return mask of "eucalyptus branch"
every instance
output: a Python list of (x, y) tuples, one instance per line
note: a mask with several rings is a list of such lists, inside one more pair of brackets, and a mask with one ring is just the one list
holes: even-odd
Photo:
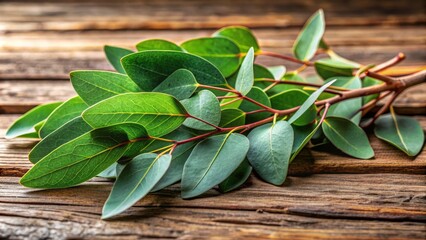
[(302, 61), (298, 59), (285, 55), (280, 54), (273, 52), (264, 51), (262, 50), (256, 55), (262, 55), (277, 58), (285, 60), (292, 62), (301, 64), (311, 66), (315, 65), (313, 64), (315, 63), (308, 61)]

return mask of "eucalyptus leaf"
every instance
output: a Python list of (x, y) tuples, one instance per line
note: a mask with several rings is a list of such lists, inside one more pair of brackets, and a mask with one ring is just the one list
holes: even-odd
[(307, 111), (308, 111), (318, 98), (324, 90), (334, 83), (335, 81), (336, 80), (331, 80), (318, 89), (307, 98), (306, 100), (300, 107), (292, 116), (288, 121), (291, 124), (295, 122), (298, 119)]
[(140, 125), (129, 123), (124, 123), (104, 128), (96, 129), (86, 133), (58, 147), (40, 160), (24, 175), (20, 181), (21, 184), (27, 187), (38, 188), (62, 188), (74, 186), (88, 180), (103, 171), (120, 158), (126, 150), (129, 141), (141, 138), (148, 137), (146, 130)]
[[(219, 104), (219, 102), (216, 97), (213, 93), (207, 90), (203, 90), (199, 92), (199, 93), (192, 97), (181, 101), (182, 104), (187, 110), (190, 115), (201, 119), (209, 123), (217, 126), (220, 122), (221, 116), (221, 110)], [(211, 126), (196, 119), (190, 117), (185, 120), (183, 124), (187, 127), (199, 130), (214, 130), (214, 127)]]
[(375, 125), (374, 132), (377, 137), (391, 144), (407, 154), (409, 156), (415, 156), (420, 153), (425, 142), (425, 138), (423, 130), (418, 121), (410, 117), (406, 116), (401, 116), (393, 114), (386, 114), (381, 116), (375, 121)]
[(159, 156), (158, 154), (146, 153), (136, 157), (126, 165), (118, 177), (108, 198), (102, 210), (102, 219), (106, 219), (121, 213), (133, 205), (150, 192), (150, 191), (166, 172), (170, 164), (171, 159), (171, 155), (168, 154)]
[(293, 53), (296, 58), (303, 61), (310, 60), (314, 56), (325, 30), (325, 25), (324, 14), (321, 8), (315, 14), (310, 17), (299, 34), (293, 46)]
[(153, 92), (160, 92), (172, 95), (177, 99), (180, 100), (186, 99), (192, 96), (192, 94), (196, 91), (198, 84), (193, 74), (189, 70), (183, 69), (179, 69), (174, 72), (155, 88), (154, 87)]
[(139, 93), (128, 93), (115, 96), (100, 102), (92, 106), (83, 112), (82, 117), (88, 124), (94, 128), (109, 126), (124, 122), (141, 124), (146, 128), (150, 136), (159, 137), (171, 132), (180, 126), (185, 120), (187, 116), (187, 112), (180, 102), (173, 97), (162, 93), (154, 93), (143, 92)]
[(254, 52), (253, 48), (250, 48), (250, 49), (247, 53), (246, 57), (244, 59), (238, 72), (235, 87), (235, 89), (241, 93), (241, 94), (245, 95), (252, 89), (254, 81), (254, 73), (253, 68), (254, 56)]
[[(250, 91), (246, 96), (266, 106), (271, 107), (271, 104), (269, 99), (266, 93), (261, 89), (257, 87), (253, 87)], [(253, 103), (246, 100), (244, 100), (239, 107), (239, 108), (245, 112), (255, 111), (256, 110), (263, 109), (263, 108)], [(247, 123), (249, 123), (257, 121), (267, 117), (271, 115), (269, 112), (259, 112), (261, 113), (257, 113), (246, 115), (246, 119)]]
[(40, 141), (37, 145), (33, 147), (29, 154), (29, 160), (33, 163), (37, 163), (41, 159), (60, 146), (92, 130), (92, 128), (79, 116), (69, 121), (48, 135)]
[(273, 66), (266, 68), (272, 73), (275, 80), (279, 80), (283, 78), (286, 72), (286, 67), (284, 66)]
[(112, 72), (105, 71), (85, 70), (80, 70), (78, 71), (74, 71), (70, 73), (70, 78), (73, 86), (75, 90), (78, 94), (87, 104), (92, 105), (100, 101), (119, 94), (131, 92), (140, 92), (141, 90), (130, 78), (123, 74)]
[(235, 133), (230, 133), (226, 134), (213, 136), (206, 139), (197, 144), (185, 164), (184, 167), (181, 186), (182, 192), (182, 198), (192, 198), (202, 194), (222, 182), (234, 172), (245, 158), (249, 147), (249, 140), (243, 135)]
[(172, 158), (170, 166), (166, 172), (160, 180), (151, 191), (154, 192), (160, 190), (173, 184), (181, 180), (184, 166), (188, 158), (191, 153), (197, 142), (191, 142), (178, 146), (173, 152)]
[(117, 174), (116, 169), (118, 164), (117, 165), (117, 162), (114, 163), (106, 169), (97, 175), (97, 177), (107, 178), (111, 179), (115, 179), (117, 176)]
[(215, 37), (220, 37), (227, 38), (235, 42), (239, 47), (241, 51), (242, 52), (246, 52), (252, 47), (253, 47), (255, 52), (259, 52), (260, 48), (256, 39), (251, 30), (245, 27), (239, 26), (228, 26), (230, 27), (225, 27), (220, 29), (212, 35)]
[(322, 122), (318, 122), (316, 125), (312, 124), (304, 126), (291, 126), (293, 127), (294, 135), (294, 141), (292, 149), (292, 154), (290, 160), (290, 164), (294, 159), (300, 152), (309, 142), (311, 140), (321, 127)]
[(55, 108), (62, 104), (62, 102), (55, 102), (38, 106), (32, 109), (20, 117), (10, 126), (6, 132), (5, 136), (6, 138), (25, 137), (38, 138), (38, 134), (35, 131), (34, 126), (48, 117)]
[[(329, 110), (327, 116), (333, 116), (346, 118), (352, 121), (358, 125), (361, 119), (361, 112), (357, 112), (362, 106), (362, 98), (360, 97), (358, 98), (354, 98), (343, 101), (332, 105)], [(330, 80), (335, 80), (332, 86), (340, 87), (347, 89), (357, 89), (361, 88), (361, 79), (357, 76), (350, 77), (336, 77), (326, 81), (327, 82), (332, 81)]]
[(175, 71), (183, 68), (191, 71), (194, 75), (198, 83), (206, 85), (219, 86), (223, 86), (226, 84), (226, 80), (219, 70), (212, 64), (206, 60), (198, 56), (192, 54), (174, 51), (163, 51), (145, 51), (132, 54), (127, 56), (122, 59), (122, 64), (128, 75), (142, 89), (146, 91), (151, 91)]
[(256, 172), (265, 181), (275, 185), (280, 185), (285, 181), (287, 174), (290, 156), (291, 156), (294, 136), (292, 127), (288, 122), (284, 121), (277, 121), (279, 122), (266, 124), (255, 128), (249, 133), (248, 138), (250, 141), (250, 148), (248, 152), (247, 157)]
[(241, 53), (239, 47), (232, 41), (228, 39), (224, 38), (197, 38), (184, 42), (180, 46), (188, 52), (204, 58), (216, 66), (221, 72), (225, 77), (232, 75), (238, 68), (241, 62), (241, 58), (240, 57)]
[[(270, 98), (271, 104), (274, 109), (282, 110), (289, 109), (302, 105), (309, 97), (309, 94), (302, 90), (298, 89), (291, 89), (272, 96)], [(298, 119), (293, 122), (293, 124), (298, 125), (307, 125), (315, 120), (317, 113), (316, 107), (312, 104)]]
[(351, 156), (362, 159), (369, 159), (374, 157), (374, 152), (370, 144), (367, 136), (363, 130), (357, 125), (351, 121), (347, 119), (339, 117), (327, 117), (322, 125), (322, 129), (324, 133), (327, 138), (332, 144), (343, 152)]
[(89, 107), (81, 98), (77, 96), (70, 99), (66, 101), (56, 108), (49, 116), (46, 120), (44, 124), (41, 128), (39, 132), (40, 137), (43, 138), (57, 129), (67, 122), (75, 118), (76, 117), (80, 116), (83, 111)]
[(221, 119), (219, 125), (221, 127), (234, 127), (238, 126), (246, 124), (245, 123), (245, 119), (246, 115), (244, 112), (239, 109), (223, 109), (221, 113)]
[(133, 53), (133, 51), (128, 49), (117, 47), (105, 45), (104, 47), (104, 51), (107, 58), (110, 63), (114, 68), (117, 72), (121, 73), (125, 73), (125, 71), (120, 61), (123, 57), (132, 53)]
[(222, 192), (228, 192), (236, 189), (246, 182), (250, 175), (252, 171), (252, 168), (246, 158), (240, 165), (230, 176), (221, 183), (219, 185), (219, 190)]
[(168, 50), (179, 51), (183, 51), (183, 49), (181, 47), (174, 43), (166, 40), (160, 39), (149, 39), (138, 43), (136, 46), (136, 47), (138, 51), (157, 50)]
[(327, 79), (332, 78), (338, 76), (352, 76), (353, 71), (358, 68), (358, 66), (350, 64), (349, 63), (336, 60), (329, 58), (326, 58), (315, 61), (314, 66), (315, 64), (315, 69), (318, 75), (322, 77), (323, 79)]

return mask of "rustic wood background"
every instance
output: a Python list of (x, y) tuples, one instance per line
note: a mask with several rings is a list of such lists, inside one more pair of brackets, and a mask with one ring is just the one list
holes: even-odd
[[(410, 158), (371, 136), (376, 155), (375, 160), (358, 160), (334, 153), (314, 151), (304, 151), (291, 167), (289, 178), (282, 187), (270, 186), (252, 177), (242, 189), (221, 196), (212, 189), (204, 197), (188, 201), (179, 199), (179, 188), (175, 186), (149, 196), (114, 221), (100, 221), (100, 212), (112, 183), (98, 178), (78, 187), (60, 190), (36, 191), (24, 188), (17, 183), (19, 179), (31, 166), (26, 157), (34, 141), (17, 139), (4, 140), (5, 130), (20, 114), (41, 103), (67, 99), (75, 94), (68, 80), (68, 72), (77, 69), (111, 69), (104, 57), (101, 46), (108, 44), (132, 48), (138, 41), (148, 38), (164, 38), (179, 42), (189, 38), (209, 35), (218, 27), (235, 24), (253, 27), (263, 49), (290, 54), (293, 41), (307, 17), (319, 8), (325, 9), (327, 28), (325, 38), (344, 56), (366, 64), (383, 62), (401, 51), (408, 56), (401, 66), (424, 66), (426, 58), (426, 0), (394, 1), (348, 0), (344, 1), (260, 0), (249, 1), (237, 0), (191, 1), (143, 0), (139, 1), (85, 0), (50, 1), (0, 1), (0, 239), (62, 239), (67, 238), (112, 239), (167, 238), (196, 239), (208, 238), (225, 239), (287, 238), (292, 239), (426, 239), (426, 150), (415, 158)], [(422, 84), (405, 93), (396, 103), (398, 113), (414, 115), (426, 130), (426, 85)], [(279, 65), (282, 61), (260, 58), (260, 63)], [(284, 63), (291, 69), (296, 65)]]

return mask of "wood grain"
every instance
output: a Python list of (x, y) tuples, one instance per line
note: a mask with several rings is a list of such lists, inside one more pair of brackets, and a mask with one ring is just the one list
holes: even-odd
[(425, 232), (423, 220), (426, 220), (426, 185), (423, 177), (418, 175), (391, 174), (331, 175), (320, 174), (307, 177), (290, 177), (283, 186), (277, 187), (266, 184), (252, 177), (243, 189), (222, 195), (212, 189), (201, 198), (190, 200), (179, 199), (179, 186), (174, 186), (146, 197), (136, 205), (113, 221), (99, 221), (102, 204), (110, 192), (111, 183), (95, 180), (75, 188), (58, 190), (36, 191), (24, 188), (17, 184), (18, 178), (0, 178), (0, 230), (0, 237), (67, 238), (114, 237), (128, 239), (145, 238), (216, 239), (254, 239), (263, 238), (318, 239), (369, 239), (373, 238), (400, 239), (423, 239)]
[(403, 1), (389, 1), (385, 3), (365, 0), (357, 0), (345, 1), (345, 5), (336, 0), (318, 1), (290, 1), (270, 0), (267, 4), (262, 0), (250, 1), (250, 5), (244, 0), (190, 1), (179, 0), (171, 2), (163, 0), (151, 1), (83, 1), (19, 1), (3, 2), (0, 6), (0, 30), (5, 32), (20, 31), (76, 31), (97, 29), (104, 30), (137, 29), (187, 29), (216, 28), (228, 25), (245, 25), (251, 27), (282, 27), (301, 26), (312, 13), (322, 7), (327, 14), (326, 22), (329, 26), (370, 25), (386, 25), (419, 24), (425, 23), (424, 10), (424, 0), (414, 0), (407, 4)]

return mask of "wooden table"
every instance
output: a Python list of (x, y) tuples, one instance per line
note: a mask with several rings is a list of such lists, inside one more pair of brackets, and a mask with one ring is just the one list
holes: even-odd
[[(326, 39), (344, 56), (365, 64), (382, 62), (402, 51), (408, 56), (402, 66), (425, 65), (426, 55), (425, 1), (373, 1), (369, 0), (341, 1), (296, 1), (262, 0), (168, 1), (164, 0), (138, 1), (123, 0), (119, 1), (96, 0), (52, 1), (43, 2), (25, 1), (0, 1), (0, 238), (53, 239), (74, 238), (105, 239), (172, 238), (192, 239), (209, 238), (248, 239), (252, 238), (323, 239), (426, 239), (426, 150), (415, 158), (410, 158), (371, 136), (376, 155), (375, 160), (357, 160), (341, 155), (315, 151), (304, 151), (291, 167), (289, 179), (280, 187), (268, 185), (253, 177), (241, 190), (222, 195), (212, 189), (202, 199), (186, 200), (179, 199), (179, 189), (176, 185), (147, 197), (113, 221), (100, 221), (101, 208), (111, 188), (112, 183), (98, 178), (78, 187), (60, 190), (36, 191), (24, 188), (18, 184), (19, 177), (31, 167), (27, 155), (34, 141), (18, 139), (4, 140), (5, 130), (20, 114), (41, 103), (67, 99), (75, 94), (68, 80), (68, 72), (77, 69), (111, 69), (102, 52), (102, 45), (107, 44), (129, 47), (146, 38), (164, 38), (178, 42), (190, 38), (209, 35), (217, 28), (228, 25), (237, 24), (253, 27), (262, 47), (267, 50), (290, 53), (293, 41), (306, 18), (320, 7), (324, 8), (327, 22)], [(396, 108), (399, 113), (414, 115), (426, 130), (426, 84), (414, 88), (399, 98)], [(276, 60), (258, 58), (261, 64), (284, 64)], [(285, 63), (290, 69), (297, 66)]]

